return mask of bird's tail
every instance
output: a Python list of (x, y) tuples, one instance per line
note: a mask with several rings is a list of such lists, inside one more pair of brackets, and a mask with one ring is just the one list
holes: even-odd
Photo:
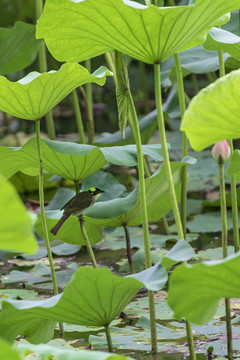
[(62, 225), (67, 219), (70, 216), (68, 215), (63, 215), (61, 218), (56, 224), (50, 231), (53, 235), (56, 235), (58, 231)]

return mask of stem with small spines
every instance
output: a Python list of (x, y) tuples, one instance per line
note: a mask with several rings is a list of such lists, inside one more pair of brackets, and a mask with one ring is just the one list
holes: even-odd
[[(186, 239), (186, 228), (187, 206), (187, 193), (188, 177), (188, 173), (187, 164), (186, 164), (182, 167), (181, 172), (181, 181), (182, 179), (181, 186), (181, 218), (183, 231), (184, 235), (184, 239)], [(177, 78), (177, 83), (179, 103), (180, 107), (181, 119), (182, 119), (186, 108), (185, 101), (185, 97), (183, 79), (181, 66), (179, 56), (180, 55), (176, 54), (174, 56)], [(187, 139), (186, 134), (185, 132), (182, 132), (182, 158), (183, 158), (188, 155), (188, 143)]]
[[(91, 244), (89, 240), (85, 226), (85, 223), (83, 215), (79, 215), (78, 217), (80, 225), (80, 226), (85, 243), (87, 250), (93, 266), (95, 268), (97, 268), (97, 264), (94, 253), (92, 249)], [(75, 191), (77, 195), (79, 192), (79, 180), (75, 180), (74, 182), (75, 186)]]
[[(56, 276), (53, 259), (51, 249), (51, 247), (48, 234), (46, 218), (44, 206), (44, 188), (43, 169), (43, 165), (41, 149), (40, 130), (40, 119), (36, 119), (36, 132), (37, 148), (39, 164), (39, 195), (40, 209), (42, 225), (44, 237), (45, 242), (48, 256), (49, 264), (52, 278), (54, 295), (57, 295), (58, 293), (57, 281)], [(60, 321), (59, 325), (61, 337), (63, 337), (64, 331), (63, 325)]]
[[(41, 40), (41, 41), (38, 54), (39, 70), (41, 73), (46, 72), (47, 72), (47, 63), (46, 48), (45, 44), (43, 40)], [(46, 120), (47, 130), (50, 139), (55, 140), (56, 136), (52, 111), (51, 109), (45, 116)], [(35, 0), (35, 7), (36, 19), (37, 21), (42, 14), (43, 8), (43, 0)]]
[[(232, 214), (233, 230), (233, 234), (234, 248), (235, 252), (239, 252), (239, 237), (238, 216), (238, 211), (237, 192), (236, 181), (234, 175), (232, 175), (230, 179), (231, 187), (231, 198)], [(220, 77), (224, 76), (225, 74), (225, 68), (224, 61), (223, 52), (219, 50), (218, 52), (219, 64), (219, 69)], [(228, 140), (229, 145), (230, 147), (231, 153), (232, 155), (234, 150), (233, 145), (233, 140), (231, 139), (232, 140)]]

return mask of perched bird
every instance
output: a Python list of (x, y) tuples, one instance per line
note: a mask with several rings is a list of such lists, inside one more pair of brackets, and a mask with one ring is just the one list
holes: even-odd
[(77, 194), (64, 205), (61, 209), (62, 211), (64, 208), (64, 212), (62, 217), (61, 218), (57, 223), (50, 231), (52, 234), (56, 235), (59, 229), (66, 220), (72, 215), (78, 216), (80, 215), (95, 203), (97, 199), (104, 191), (94, 187), (91, 187), (88, 191), (80, 192)]

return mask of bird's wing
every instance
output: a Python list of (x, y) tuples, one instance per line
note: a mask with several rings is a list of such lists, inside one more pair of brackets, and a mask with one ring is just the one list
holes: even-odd
[(94, 199), (88, 191), (77, 194), (77, 195), (73, 198), (67, 209), (67, 210), (71, 212), (71, 213), (80, 210), (85, 209), (91, 206), (94, 200)]

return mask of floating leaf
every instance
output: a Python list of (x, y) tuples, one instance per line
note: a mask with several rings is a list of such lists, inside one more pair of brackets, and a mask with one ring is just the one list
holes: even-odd
[(33, 254), (37, 251), (37, 244), (32, 228), (32, 220), (20, 198), (12, 184), (10, 183), (1, 176), (0, 179), (0, 195), (1, 199), (0, 206), (0, 249), (18, 252)]
[(240, 297), (239, 283), (240, 269), (240, 255), (238, 254), (222, 260), (200, 263), (192, 266), (184, 263), (176, 268), (170, 277), (169, 288), (168, 303), (174, 312), (174, 316), (178, 319), (186, 318), (188, 320), (196, 324), (204, 324), (212, 318), (216, 311), (220, 299), (225, 298), (232, 298)]
[(240, 137), (239, 117), (240, 107), (239, 99), (240, 95), (240, 70), (237, 70), (219, 79), (214, 83), (202, 90), (194, 97), (184, 115), (181, 127), (181, 130), (186, 132), (186, 134), (194, 150), (200, 151), (216, 142), (226, 139), (235, 139)]
[[(16, 350), (20, 353), (31, 354), (32, 352), (35, 359), (36, 354), (40, 355), (42, 360), (54, 359), (63, 360), (133, 360), (132, 358), (117, 354), (110, 354), (106, 352), (100, 351), (80, 350), (72, 348), (68, 348), (66, 349), (59, 347), (42, 344), (38, 345), (24, 344), (17, 344), (17, 348)], [(7, 360), (18, 360), (18, 358), (10, 358), (12, 359), (6, 357)]]
[(104, 85), (107, 76), (111, 74), (106, 68), (102, 67), (96, 71), (97, 75), (89, 73), (87, 69), (78, 64), (72, 64), (68, 63), (62, 65), (58, 71), (50, 71), (42, 74), (35, 72), (30, 73), (25, 77), (17, 82), (12, 82), (4, 77), (0, 76), (0, 110), (12, 115), (23, 119), (32, 120), (40, 119), (73, 90), (81, 85), (92, 82), (100, 85)]
[(240, 60), (240, 37), (228, 31), (214, 27), (210, 30), (206, 41), (203, 45), (207, 50), (220, 50), (226, 52), (234, 58), (238, 60)]
[(77, 1), (55, 0), (47, 0), (43, 14), (37, 24), (37, 38), (43, 37), (50, 51), (58, 61), (82, 61), (113, 50), (117, 50), (139, 60), (152, 64), (162, 62), (176, 53), (200, 44), (204, 42), (207, 34), (210, 29), (227, 21), (228, 17), (219, 18), (228, 12), (239, 8), (239, 0), (229, 0), (225, 2), (218, 0), (213, 1), (205, 0), (200, 0), (193, 6), (180, 6), (159, 8), (153, 5), (145, 6), (133, 1), (111, 0), (102, 0), (97, 3), (93, 0)]
[(137, 293), (143, 285), (141, 282), (133, 278), (123, 278), (113, 275), (109, 269), (103, 268), (94, 269), (89, 267), (80, 267), (74, 274), (71, 280), (62, 294), (54, 296), (48, 299), (39, 301), (17, 301), (11, 300), (7, 301), (3, 301), (2, 310), (0, 317), (0, 335), (6, 339), (13, 340), (17, 335), (22, 334), (31, 342), (36, 343), (49, 341), (53, 335), (53, 325), (55, 325), (55, 321), (63, 321), (68, 323), (92, 326), (102, 326), (109, 325), (114, 318), (118, 315)]

